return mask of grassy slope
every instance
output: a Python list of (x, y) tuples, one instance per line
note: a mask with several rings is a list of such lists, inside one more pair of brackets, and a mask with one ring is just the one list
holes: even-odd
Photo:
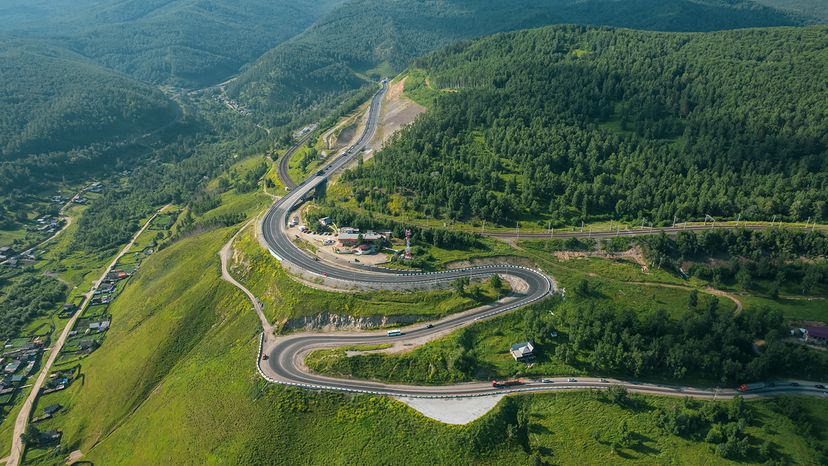
[[(265, 387), (256, 374), (254, 365), (258, 334), (257, 321), (239, 292), (218, 279), (219, 265), (216, 252), (232, 231), (226, 229), (187, 238), (149, 258), (111, 309), (115, 324), (103, 346), (84, 362), (82, 387), (65, 400), (67, 411), (52, 422), (64, 430), (64, 444), (84, 451), (95, 464), (163, 464), (272, 463), (268, 459), (278, 458), (289, 463), (302, 460), (314, 464), (344, 463), (356, 458), (369, 463), (379, 463), (388, 450), (375, 440), (383, 436), (418, 457), (440, 462), (451, 461), (470, 462), (475, 454), (453, 442), (434, 448), (439, 438), (464, 435), (464, 431), (423, 419), (395, 402), (361, 397), (353, 399), (333, 395), (317, 396), (276, 387)], [(329, 448), (319, 448), (331, 438), (344, 439), (333, 457)], [(521, 453), (507, 447), (500, 454)]]
[(441, 290), (417, 292), (382, 292), (336, 293), (322, 291), (301, 285), (280, 268), (277, 260), (265, 252), (253, 236), (251, 228), (236, 241), (235, 248), (241, 252), (235, 255), (231, 272), (265, 303), (265, 311), (270, 319), (276, 321), (326, 312), (360, 317), (376, 315), (408, 315), (433, 318), (471, 308), (479, 304), (492, 301), (495, 297), (494, 291), (485, 285), (480, 301), (467, 296), (461, 296), (452, 290)]
[[(105, 344), (85, 362), (83, 389), (69, 401), (69, 412), (58, 416), (68, 444), (80, 447), (95, 464), (352, 464), (377, 464), (388, 461), (390, 452), (404, 452), (408, 464), (530, 464), (530, 458), (519, 440), (503, 438), (507, 423), (515, 423), (514, 410), (521, 405), (527, 412), (528, 449), (557, 464), (592, 463), (614, 464), (691, 463), (721, 463), (706, 444), (669, 435), (653, 427), (651, 410), (677, 400), (646, 398), (645, 409), (633, 412), (597, 400), (587, 393), (552, 394), (517, 398), (466, 427), (446, 426), (424, 418), (396, 401), (384, 398), (311, 393), (262, 384), (253, 366), (258, 332), (256, 320), (240, 293), (217, 279), (218, 261), (214, 253), (231, 231), (221, 230), (186, 239), (148, 259), (141, 271), (112, 308), (116, 324)], [(789, 420), (771, 411), (767, 404), (755, 404), (761, 422), (748, 428), (756, 437), (772, 439), (791, 462), (806, 462), (812, 453)], [(592, 431), (616, 429), (626, 419), (631, 429), (645, 437), (644, 448), (615, 454), (592, 437)], [(825, 419), (826, 404), (807, 400), (807, 408), (814, 420)], [(41, 463), (59, 463), (62, 454), (51, 459), (44, 458)], [(824, 421), (818, 421), (818, 432), (824, 432)]]

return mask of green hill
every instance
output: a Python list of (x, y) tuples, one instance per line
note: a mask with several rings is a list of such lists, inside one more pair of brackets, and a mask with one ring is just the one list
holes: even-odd
[[(502, 34), (446, 49), (416, 62), (415, 74), (427, 73), (437, 99), (432, 108), (394, 144), (347, 177), (362, 208), (390, 214), (393, 199), (397, 215), (422, 211), (430, 218), (489, 221), (511, 226), (516, 219), (536, 221), (542, 226), (621, 218), (634, 223), (702, 219), (705, 215), (749, 219), (828, 219), (828, 89), (828, 31), (826, 27), (763, 29), (707, 33), (661, 33), (569, 26)], [(405, 194), (402, 214), (398, 194)]]
[(789, 11), (812, 18), (817, 21), (822, 22), (828, 21), (828, 3), (823, 0), (755, 0), (759, 3), (776, 9)]
[(80, 2), (52, 2), (11, 0), (12, 5), (0, 10), (9, 14), (0, 23), (6, 23), (12, 33), (23, 36), (47, 37), (107, 67), (118, 70), (145, 81), (189, 87), (205, 86), (225, 79), (272, 47), (302, 31), (338, 0), (313, 1), (309, 0), (243, 0), (237, 1), (173, 0), (87, 0)]
[(158, 90), (115, 72), (100, 67), (78, 55), (58, 48), (24, 41), (0, 41), (0, 102), (4, 110), (0, 115), (0, 158), (7, 160), (39, 153), (63, 151), (114, 138), (124, 138), (143, 134), (172, 121), (176, 114), (175, 106)]
[(353, 0), (334, 10), (301, 35), (271, 50), (243, 73), (231, 87), (231, 93), (255, 108), (268, 114), (272, 125), (288, 124), (303, 112), (320, 112), (341, 98), (341, 94), (365, 84), (364, 78), (374, 79), (400, 71), (414, 58), (452, 42), (497, 32), (558, 23), (587, 23), (670, 31), (699, 31), (758, 26), (792, 25), (798, 21), (776, 10), (742, 0), (586, 0), (518, 0), (506, 2), (498, 0), (457, 0), (412, 2), (408, 0)]
[(0, 113), (0, 167), (0, 196), (15, 191), (38, 192), (46, 182), (99, 173), (114, 158), (132, 156), (135, 149), (115, 149), (121, 144), (136, 141), (176, 121), (179, 113), (178, 107), (157, 89), (114, 71), (103, 68), (72, 52), (33, 41), (13, 40), (0, 41), (0, 104), (4, 111)]

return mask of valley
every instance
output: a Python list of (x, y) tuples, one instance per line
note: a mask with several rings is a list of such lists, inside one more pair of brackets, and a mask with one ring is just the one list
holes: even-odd
[(386, 464), (402, 454), (410, 464), (822, 464), (826, 449), (828, 249), (825, 88), (828, 43), (820, 7), (807, 1), (769, 0), (572, 1), (510, 2), (359, 0), (313, 2), (133, 1), (11, 2), (0, 8), (4, 117), (0, 119), (0, 331), (0, 457), (5, 464)]

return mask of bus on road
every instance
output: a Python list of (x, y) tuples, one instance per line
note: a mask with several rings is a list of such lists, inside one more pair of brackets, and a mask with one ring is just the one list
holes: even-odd
[(389, 330), (388, 329), (387, 334), (389, 337), (400, 336), (402, 335), (402, 333), (400, 329), (392, 329), (394, 330)]

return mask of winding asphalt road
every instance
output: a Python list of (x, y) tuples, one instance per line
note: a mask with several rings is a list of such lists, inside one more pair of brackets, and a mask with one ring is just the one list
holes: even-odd
[[(400, 288), (412, 288), (425, 283), (442, 282), (462, 277), (481, 278), (496, 274), (514, 277), (525, 284), (521, 292), (499, 302), (445, 318), (429, 325), (419, 324), (402, 328), (402, 336), (390, 337), (383, 331), (352, 333), (300, 333), (277, 337), (266, 331), (262, 336), (258, 365), (260, 374), (271, 382), (308, 388), (425, 398), (448, 398), (482, 396), (506, 393), (568, 389), (605, 388), (614, 384), (624, 385), (631, 392), (712, 399), (733, 397), (741, 393), (731, 389), (708, 389), (590, 378), (525, 380), (520, 385), (507, 388), (498, 388), (483, 382), (437, 386), (421, 386), (390, 384), (371, 381), (328, 377), (311, 372), (304, 364), (305, 356), (314, 349), (353, 345), (389, 343), (414, 345), (450, 331), (538, 301), (555, 292), (556, 285), (553, 279), (539, 270), (505, 264), (427, 273), (404, 273), (373, 268), (345, 268), (313, 258), (295, 245), (285, 229), (289, 216), (308, 196), (311, 191), (327, 181), (328, 176), (344, 167), (354, 154), (360, 153), (376, 132), (380, 105), (387, 88), (384, 82), (382, 88), (372, 97), (367, 124), (358, 142), (340, 154), (316, 175), (295, 186), (289, 194), (275, 202), (263, 218), (261, 232), (271, 254), (283, 263), (288, 263), (312, 275), (354, 285), (390, 284)], [(825, 391), (814, 387), (814, 382), (788, 381), (769, 388), (745, 394), (746, 398), (796, 393), (823, 396)], [(593, 237), (650, 234), (654, 231), (646, 231), (591, 233)], [(574, 233), (569, 236), (587, 236), (588, 233)]]

